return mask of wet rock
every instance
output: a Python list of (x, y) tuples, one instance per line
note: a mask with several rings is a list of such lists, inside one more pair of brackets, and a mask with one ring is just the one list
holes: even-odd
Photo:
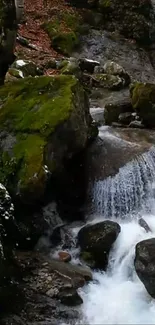
[(67, 252), (62, 251), (58, 252), (59, 259), (64, 262), (70, 262), (71, 260), (71, 255)]
[(103, 125), (104, 121), (104, 115), (103, 117), (104, 108), (98, 107), (92, 107), (91, 109), (90, 107), (90, 112), (93, 119), (97, 124), (98, 126)]
[(114, 75), (116, 76), (120, 76), (124, 81), (124, 85), (126, 85), (126, 86), (130, 84), (130, 77), (128, 73), (126, 72), (124, 68), (117, 63), (113, 61), (107, 61), (104, 65), (103, 69), (106, 74)]
[(105, 105), (104, 115), (105, 123), (106, 124), (111, 125), (112, 122), (118, 122), (120, 114), (128, 113), (133, 111), (133, 109), (130, 101), (131, 100), (126, 98), (119, 101), (109, 103)]
[(151, 238), (140, 242), (136, 245), (135, 259), (134, 263), (137, 274), (144, 285), (149, 294), (154, 298), (155, 298), (155, 238)]
[(119, 122), (126, 125), (130, 124), (130, 123), (133, 119), (132, 113), (130, 112), (124, 112), (126, 113), (121, 113), (118, 118)]
[(112, 122), (111, 126), (115, 128), (124, 128), (126, 125), (116, 122)]
[[(155, 76), (154, 67), (150, 58), (150, 52), (143, 48), (139, 48), (134, 42), (130, 42), (119, 35), (117, 37), (114, 33), (108, 32), (104, 30), (97, 30), (91, 29), (87, 35), (82, 37), (81, 48), (80, 53), (81, 54), (77, 53), (77, 57), (81, 56), (82, 57), (87, 57), (93, 60), (94, 59), (102, 63), (101, 64), (102, 69), (106, 61), (113, 61), (117, 63), (124, 68), (126, 72), (131, 76), (131, 80), (138, 80), (144, 82), (155, 82)], [(98, 71), (96, 71), (99, 67), (95, 68), (95, 73), (104, 73), (103, 69)]]
[(108, 74), (94, 74), (91, 79), (92, 81), (92, 85), (95, 87), (99, 87), (114, 90), (118, 90), (124, 87), (124, 80), (118, 76), (116, 76)]
[(20, 230), (19, 229), (16, 221), (14, 215), (14, 206), (12, 202), (12, 200), (8, 192), (5, 187), (1, 184), (0, 185), (0, 222), (3, 229), (1, 234), (5, 241), (4, 241), (6, 244), (6, 249), (8, 245), (11, 245), (13, 249), (13, 246), (18, 247), (18, 242)]
[(95, 268), (95, 264), (96, 264), (94, 259), (91, 253), (86, 251), (82, 251), (80, 255), (80, 260), (81, 258), (82, 262), (86, 263), (86, 265), (87, 265), (91, 268)]
[(8, 73), (11, 76), (17, 78), (23, 78), (31, 76), (33, 77), (38, 76), (43, 74), (43, 72), (38, 68), (34, 62), (26, 60), (15, 60), (11, 67), (9, 68)]
[(17, 259), (19, 264), (27, 271), (31, 270), (32, 271), (25, 274), (27, 274), (23, 279), (25, 284), (24, 291), (29, 294), (31, 291), (31, 297), (34, 292), (38, 295), (42, 295), (43, 300), (46, 296), (50, 299), (55, 300), (55, 306), (59, 305), (59, 302), (69, 306), (75, 306), (81, 304), (82, 300), (77, 291), (78, 288), (84, 286), (86, 282), (92, 280), (92, 275), (90, 269), (86, 267), (82, 267), (75, 265), (67, 264), (61, 261), (54, 260), (45, 258), (44, 256), (40, 254), (18, 253)]
[(142, 120), (145, 126), (146, 125), (148, 127), (155, 127), (155, 84), (147, 83), (142, 83), (136, 82), (130, 87), (131, 99), (133, 107)]
[(151, 230), (149, 226), (146, 221), (142, 218), (141, 217), (138, 221), (139, 225), (143, 228), (144, 228), (147, 233), (150, 232), (151, 232)]
[(93, 73), (96, 66), (100, 66), (100, 62), (88, 59), (84, 58), (86, 59), (79, 59), (79, 64), (80, 68), (83, 72), (85, 71), (92, 74)]
[(115, 222), (111, 221), (107, 221), (96, 223), (98, 224), (89, 224), (82, 228), (81, 229), (78, 234), (78, 242), (81, 248), (81, 250), (89, 253), (92, 255), (92, 259), (95, 261), (95, 265), (96, 267), (105, 269), (107, 265), (108, 257), (108, 255), (112, 246), (115, 241), (121, 230), (120, 225)]
[(136, 120), (134, 121), (132, 121), (129, 125), (130, 128), (137, 128), (141, 129), (145, 128), (144, 124), (140, 121)]
[(11, 300), (16, 296), (16, 292), (15, 287), (16, 280), (15, 276), (17, 271), (17, 267), (14, 258), (13, 249), (16, 245), (16, 238), (18, 233), (18, 229), (14, 217), (14, 207), (9, 194), (5, 187), (0, 183), (0, 311), (2, 312), (5, 310), (11, 309), (9, 305)]
[(81, 305), (83, 302), (82, 298), (80, 296), (77, 292), (76, 290), (71, 288), (72, 289), (68, 289), (62, 292), (61, 291), (60, 298), (61, 302), (65, 305), (70, 306), (74, 306)]
[(82, 74), (77, 60), (73, 58), (74, 59), (70, 59), (67, 64), (63, 67), (61, 71), (63, 75), (64, 74), (69, 75), (73, 75), (77, 77), (77, 78), (81, 78)]

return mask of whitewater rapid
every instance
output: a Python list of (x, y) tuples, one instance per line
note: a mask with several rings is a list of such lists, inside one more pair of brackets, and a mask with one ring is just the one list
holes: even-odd
[(140, 227), (136, 220), (133, 220), (129, 222), (121, 222), (121, 220), (117, 220), (121, 226), (121, 232), (116, 241), (109, 258), (109, 264), (107, 272), (94, 272), (94, 281), (83, 288), (79, 292), (83, 300), (83, 304), (81, 308), (81, 317), (80, 324), (94, 325), (105, 324), (155, 324), (155, 300), (149, 296), (144, 286), (137, 276), (134, 268), (135, 244), (144, 239), (155, 237), (155, 214), (153, 215), (143, 216), (153, 231), (153, 233), (146, 233), (144, 229)]
[[(121, 231), (114, 244), (109, 256), (108, 266), (106, 272), (102, 271), (93, 271), (93, 281), (86, 285), (78, 291), (83, 300), (83, 304), (78, 309), (80, 315), (79, 320), (73, 325), (101, 325), (105, 324), (112, 325), (127, 324), (134, 325), (155, 324), (155, 300), (147, 292), (143, 284), (138, 277), (134, 268), (135, 248), (136, 244), (141, 241), (146, 239), (155, 237), (155, 146), (148, 151), (127, 164), (119, 170), (118, 174), (113, 177), (109, 177), (102, 181), (98, 181), (94, 183), (92, 188), (93, 204), (93, 213), (87, 218), (88, 222), (94, 223), (109, 219), (117, 222), (121, 227)], [(147, 233), (145, 229), (140, 226), (138, 221), (142, 217), (147, 223), (151, 231)], [(79, 263), (80, 259), (74, 259), (74, 263)], [(75, 237), (80, 229), (75, 229)]]
[[(155, 185), (155, 149), (153, 146), (149, 151), (121, 168), (116, 176), (107, 178), (106, 180), (94, 183), (93, 190), (93, 201), (94, 207), (93, 222), (110, 219), (118, 222), (121, 227), (121, 231), (110, 253), (108, 267), (106, 272), (97, 271), (93, 273), (94, 281), (78, 291), (83, 299), (83, 304), (81, 308), (81, 319), (77, 324), (97, 325), (104, 324), (155, 324), (155, 300), (150, 297), (141, 281), (139, 279), (134, 268), (135, 248), (136, 244), (142, 240), (155, 237), (155, 195), (154, 191)], [(145, 229), (139, 225), (138, 219), (142, 217), (147, 222), (152, 232), (146, 233)]]

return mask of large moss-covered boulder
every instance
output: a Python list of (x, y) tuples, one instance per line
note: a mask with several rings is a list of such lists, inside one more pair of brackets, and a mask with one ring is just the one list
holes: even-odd
[(155, 127), (155, 84), (145, 83), (139, 83), (137, 82), (132, 85), (130, 89), (132, 104), (133, 107), (136, 111), (140, 117), (143, 121), (144, 124), (148, 127)]
[(51, 77), (44, 76), (35, 78), (27, 78), (19, 80), (11, 84), (7, 84), (0, 89), (0, 102), (1, 106), (0, 115), (0, 180), (9, 190), (12, 195), (16, 196), (25, 202), (34, 202), (43, 196), (50, 175), (53, 175), (63, 170), (64, 162), (73, 157), (73, 155), (84, 149), (91, 135), (91, 118), (89, 112), (89, 108), (88, 99), (85, 92), (77, 79), (73, 76), (60, 75)]
[(133, 38), (139, 42), (146, 44), (151, 43), (154, 39), (154, 22), (153, 15), (152, 0), (127, 0), (123, 1), (117, 0), (98, 0), (98, 7), (103, 14), (104, 21), (107, 27), (111, 30), (116, 30), (123, 34), (126, 37)]

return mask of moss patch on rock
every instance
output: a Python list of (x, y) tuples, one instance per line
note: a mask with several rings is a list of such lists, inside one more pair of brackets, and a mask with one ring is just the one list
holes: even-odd
[[(66, 130), (61, 131), (62, 141), (59, 137), (59, 133), (55, 134), (55, 130), (59, 129), (63, 125), (69, 120), (69, 125), (67, 131), (78, 127), (83, 129), (82, 135), (77, 129), (75, 139), (72, 139), (72, 154), (84, 146), (85, 146), (89, 131), (89, 121), (91, 123), (87, 105), (86, 106), (84, 90), (75, 77), (61, 75), (50, 77), (45, 76), (34, 78), (27, 78), (19, 80), (11, 84), (7, 84), (0, 89), (0, 103), (1, 107), (0, 114), (0, 137), (1, 141), (0, 150), (1, 154), (0, 163), (0, 181), (7, 186), (11, 193), (22, 196), (31, 198), (32, 194), (32, 201), (39, 198), (43, 195), (46, 185), (48, 173), (46, 165), (47, 163), (51, 173), (57, 168), (58, 159), (60, 164), (69, 145)], [(78, 117), (80, 109), (83, 109), (83, 113)], [(52, 158), (56, 150), (56, 159)], [(56, 140), (60, 142), (57, 148)], [(85, 115), (87, 115), (87, 119), (85, 121)], [(70, 150), (69, 155), (71, 156)]]
[(138, 114), (142, 119), (145, 125), (149, 127), (155, 127), (155, 84), (147, 83), (141, 83), (137, 82), (133, 84), (132, 84), (130, 88), (130, 91), (133, 109), (134, 108)]
[(72, 13), (73, 14), (69, 13), (63, 12), (65, 13), (59, 13), (59, 15), (54, 17), (53, 18), (53, 19), (49, 21), (44, 23), (43, 27), (50, 37), (53, 48), (65, 55), (71, 55), (74, 49), (78, 46), (79, 42), (79, 34), (84, 32), (83, 31), (82, 24), (82, 19), (78, 14)]
[(123, 88), (124, 84), (123, 80), (118, 76), (108, 74), (104, 73), (106, 74), (94, 74), (93, 77), (93, 82), (94, 86), (96, 86), (114, 90), (120, 90), (118, 89)]

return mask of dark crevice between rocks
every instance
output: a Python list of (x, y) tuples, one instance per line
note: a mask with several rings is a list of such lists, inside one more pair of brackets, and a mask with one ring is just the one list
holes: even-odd
[(53, 196), (58, 205), (58, 210), (63, 219), (72, 220), (72, 221), (84, 219), (84, 210), (86, 200), (87, 190), (86, 168), (85, 159), (85, 150), (81, 153), (76, 155), (68, 162), (64, 162), (65, 172), (60, 173), (52, 178), (51, 185), (52, 183), (52, 189), (50, 185), (46, 194), (46, 200), (50, 198), (53, 191)]

